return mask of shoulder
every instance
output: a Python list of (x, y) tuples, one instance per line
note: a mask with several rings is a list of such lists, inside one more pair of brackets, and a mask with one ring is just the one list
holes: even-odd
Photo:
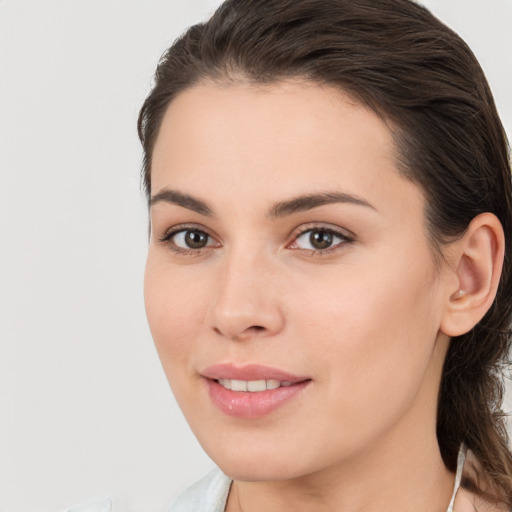
[(225, 475), (217, 468), (185, 490), (176, 500), (167, 512), (196, 512), (200, 510), (202, 512), (224, 512), (225, 507), (231, 483), (231, 479)]

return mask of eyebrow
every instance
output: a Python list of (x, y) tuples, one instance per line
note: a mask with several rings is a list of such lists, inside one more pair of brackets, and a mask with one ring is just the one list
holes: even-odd
[(213, 211), (207, 203), (188, 194), (187, 194), (173, 190), (163, 189), (159, 192), (150, 198), (150, 206), (153, 206), (158, 203), (163, 202), (177, 205), (195, 212), (201, 215), (208, 216), (213, 216)]
[(276, 203), (268, 213), (268, 217), (272, 219), (277, 218), (312, 209), (320, 206), (337, 203), (348, 203), (368, 207), (376, 211), (376, 208), (362, 198), (343, 192), (327, 192), (323, 193), (316, 193), (304, 195), (289, 200)]
[[(296, 213), (313, 209), (320, 206), (337, 203), (347, 203), (366, 207), (376, 210), (376, 208), (362, 198), (343, 192), (325, 192), (302, 195), (285, 201), (281, 201), (273, 205), (266, 216), (271, 219), (281, 218)], [(213, 217), (213, 209), (204, 201), (188, 194), (164, 188), (152, 197), (150, 201), (150, 206), (163, 202), (180, 206), (205, 216)]]

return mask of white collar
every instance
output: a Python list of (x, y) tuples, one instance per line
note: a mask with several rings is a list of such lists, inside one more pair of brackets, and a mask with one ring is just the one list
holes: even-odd
[(457, 467), (456, 471), (454, 487), (450, 503), (446, 512), (453, 512), (454, 504), (457, 492), (460, 487), (462, 476), (463, 469), (466, 458), (467, 449), (464, 443), (463, 443), (460, 448), (458, 455), (457, 462)]

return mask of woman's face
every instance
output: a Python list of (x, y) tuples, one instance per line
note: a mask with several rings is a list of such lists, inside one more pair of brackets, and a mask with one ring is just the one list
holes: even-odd
[(167, 109), (154, 150), (152, 172), (151, 237), (145, 279), (145, 299), (150, 327), (167, 377), (184, 414), (205, 450), (229, 476), (244, 480), (271, 480), (297, 477), (348, 464), (369, 451), (383, 451), (424, 439), (435, 439), (436, 397), (448, 338), (439, 331), (447, 289), (447, 269), (435, 267), (425, 228), (422, 190), (398, 174), (390, 129), (371, 111), (331, 88), (290, 82), (265, 86), (210, 84), (196, 86), (180, 94)]

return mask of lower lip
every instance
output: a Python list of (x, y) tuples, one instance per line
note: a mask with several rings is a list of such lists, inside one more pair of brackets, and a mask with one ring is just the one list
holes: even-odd
[(257, 392), (239, 392), (230, 390), (225, 388), (216, 381), (208, 379), (209, 395), (214, 404), (224, 413), (230, 416), (246, 419), (254, 419), (262, 417), (269, 414), (287, 403), (299, 394), (311, 381), (303, 381), (290, 386)]

